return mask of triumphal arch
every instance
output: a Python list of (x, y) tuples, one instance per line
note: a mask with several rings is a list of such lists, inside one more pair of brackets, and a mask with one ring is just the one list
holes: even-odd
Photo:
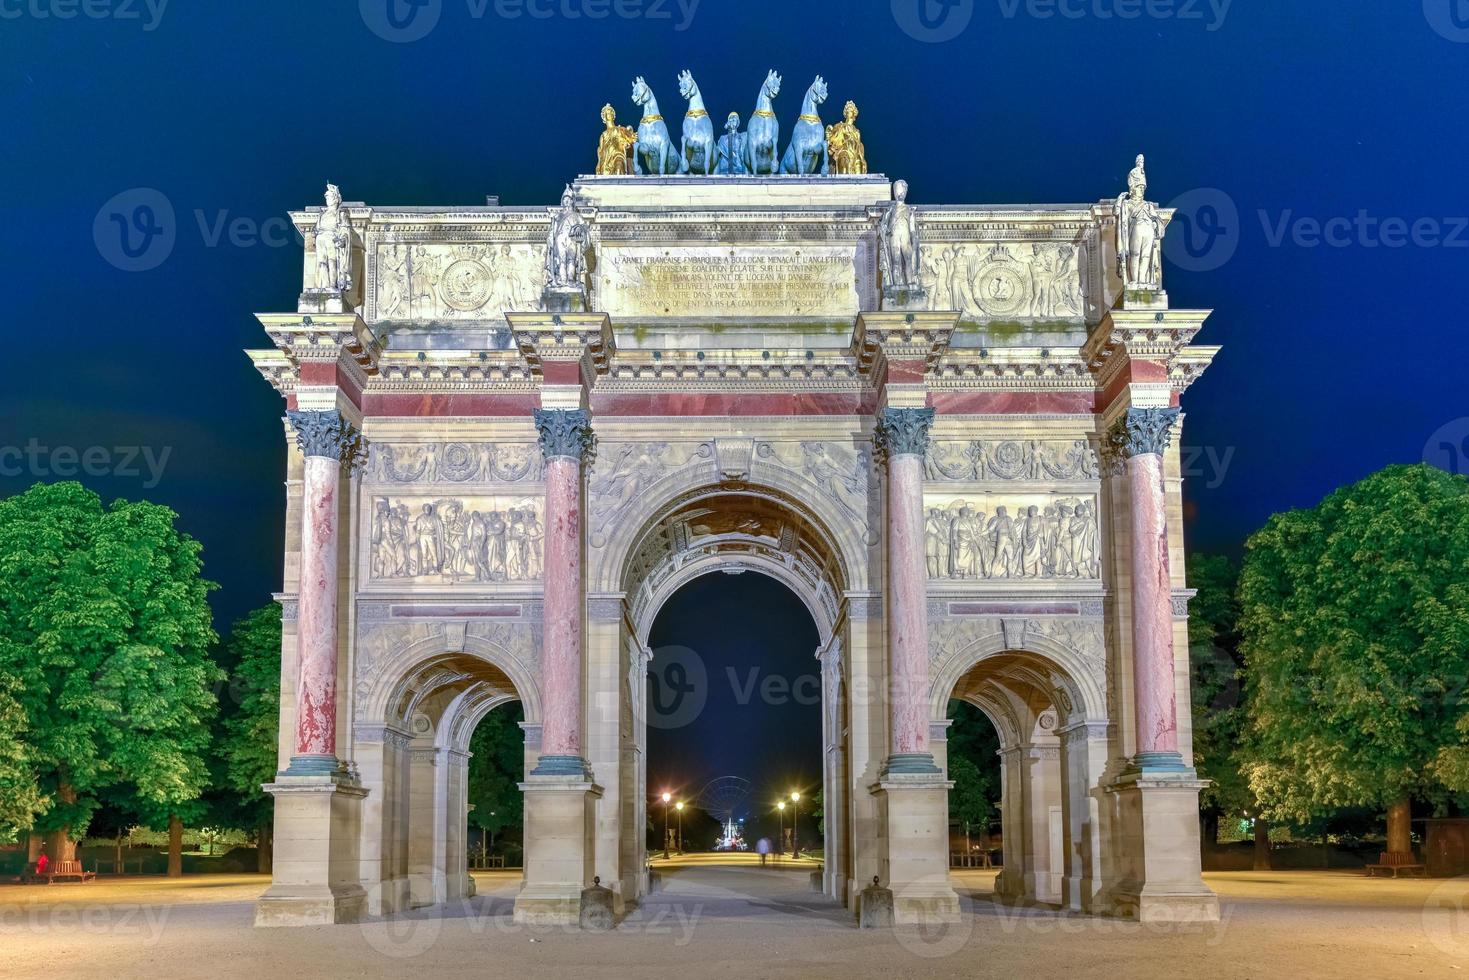
[(685, 582), (713, 572), (750, 570), (782, 581), (804, 601), (819, 629), (824, 731), (824, 891), (852, 908), (873, 879), (892, 891), (899, 922), (959, 914), (948, 874), (946, 707), (952, 697), (978, 705), (1002, 741), (1004, 899), (1161, 920), (1216, 918), (1217, 901), (1200, 879), (1196, 778), (1191, 751), (1178, 433), (1181, 394), (1217, 352), (1191, 343), (1208, 311), (1172, 308), (1161, 281), (1160, 245), (1171, 213), (1147, 201), (1143, 158), (1098, 204), (911, 205), (904, 183), (867, 171), (853, 106), (821, 137), (818, 78), (781, 160), (770, 75), (747, 133), (732, 118), (715, 142), (695, 86), (681, 144), (673, 144), (642, 78), (638, 131), (617, 126), (609, 106), (595, 173), (577, 177), (554, 206), (388, 206), (344, 201), (332, 186), (323, 205), (292, 214), (306, 241), (299, 308), (258, 317), (274, 346), (248, 354), (285, 399), (289, 447), (280, 753), (273, 885), (257, 906), (260, 925), (339, 922), (462, 898), (474, 887), (466, 872), (467, 746), (477, 720), (509, 700), (524, 706), (525, 870), (514, 913), (521, 922), (573, 922), (595, 877), (624, 909), (646, 894), (645, 684), (649, 630), (660, 605)]

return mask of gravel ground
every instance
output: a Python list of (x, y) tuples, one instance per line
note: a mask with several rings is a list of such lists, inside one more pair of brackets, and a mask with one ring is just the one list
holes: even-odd
[(129, 878), (47, 886), (0, 885), (0, 976), (7, 978), (243, 977), (543, 976), (720, 978), (881, 976), (1254, 977), (1360, 977), (1455, 976), (1469, 968), (1469, 880), (1367, 880), (1359, 875), (1327, 872), (1229, 873), (1205, 876), (1223, 899), (1223, 921), (1211, 926), (1149, 927), (1117, 920), (1007, 909), (990, 901), (992, 872), (965, 872), (955, 875), (968, 914), (961, 924), (932, 932), (909, 928), (888, 932), (857, 930), (847, 911), (808, 890), (808, 869), (713, 866), (693, 860), (664, 868), (664, 887), (608, 935), (513, 925), (509, 913), (519, 882), (516, 873), (477, 873), (481, 895), (435, 914), (423, 911), (361, 925), (271, 930), (252, 929), (252, 902), (268, 883), (261, 875), (211, 875), (183, 879)]

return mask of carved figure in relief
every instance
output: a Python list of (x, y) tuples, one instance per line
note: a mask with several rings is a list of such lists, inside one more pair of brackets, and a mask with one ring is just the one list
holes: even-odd
[(442, 572), (443, 563), (442, 553), (443, 535), (442, 522), (435, 513), (432, 504), (424, 504), (420, 515), (414, 522), (416, 568), (417, 574), (430, 574)]
[(406, 313), (405, 306), (409, 294), (407, 247), (399, 244), (386, 245), (381, 251), (378, 278), (381, 294), (378, 315), (383, 318), (395, 318)]
[(801, 446), (805, 473), (813, 480), (824, 495), (835, 503), (854, 520), (866, 526), (866, 508), (869, 473), (865, 454), (856, 453), (848, 469), (838, 462), (823, 443), (802, 442)]
[(1157, 206), (1145, 199), (1147, 184), (1143, 155), (1138, 154), (1135, 167), (1127, 174), (1128, 191), (1117, 198), (1114, 208), (1118, 272), (1126, 288), (1157, 288), (1161, 286), (1161, 250), (1163, 234), (1162, 220)]
[(523, 511), (524, 541), (524, 550), (522, 558), (522, 570), (525, 579), (538, 579), (541, 575), (542, 540), (544, 536), (543, 528), (534, 509), (528, 508)]
[(839, 174), (866, 174), (868, 170), (860, 132), (855, 124), (859, 109), (850, 99), (844, 106), (842, 121), (826, 127), (828, 156), (832, 173)]
[[(1099, 578), (1096, 523), (1091, 502), (1069, 498), (1045, 505), (1022, 505), (1016, 517), (1011, 517), (1007, 506), (996, 506), (994, 516), (987, 521), (985, 512), (966, 501), (955, 501), (946, 508), (929, 506), (925, 522), (926, 556), (930, 577), (958, 579), (977, 578)], [(948, 541), (947, 567), (939, 544)]]
[(719, 138), (716, 154), (717, 160), (715, 174), (743, 174), (748, 172), (745, 160), (748, 134), (739, 132), (740, 120), (738, 113), (730, 112), (725, 123), (725, 134)]
[(819, 74), (808, 89), (803, 100), (802, 110), (794, 129), (780, 168), (781, 174), (825, 174), (829, 172), (829, 163), (825, 131), (817, 110), (827, 97), (827, 85)]
[(772, 69), (768, 72), (757, 96), (757, 102), (747, 127), (746, 139), (743, 146), (745, 169), (752, 174), (775, 174), (778, 168), (778, 152), (779, 122), (773, 110), (773, 99), (779, 94), (781, 77)]
[(950, 558), (949, 523), (945, 518), (942, 508), (929, 508), (925, 524), (925, 553), (928, 573), (931, 578), (938, 578), (948, 576), (951, 570)]
[(893, 186), (893, 202), (880, 222), (880, 257), (884, 289), (917, 288), (918, 254), (918, 233), (916, 212), (905, 202), (908, 186), (905, 180), (897, 180)]
[(690, 71), (684, 69), (678, 77), (680, 95), (689, 102), (682, 126), (680, 148), (679, 173), (711, 174), (715, 172), (715, 143), (712, 122), (708, 117), (700, 91)]
[(677, 173), (679, 169), (678, 151), (674, 149), (668, 129), (660, 113), (657, 101), (651, 89), (642, 76), (637, 76), (632, 85), (632, 102), (641, 108), (643, 114), (638, 125), (633, 153), (634, 174), (650, 173), (657, 175)]
[(316, 289), (331, 292), (344, 292), (352, 286), (352, 233), (350, 220), (342, 208), (342, 196), (336, 185), (330, 183), (326, 185), (324, 210), (317, 217), (314, 233), (316, 256)]
[(615, 110), (610, 103), (603, 106), (600, 115), (605, 128), (600, 136), (597, 155), (596, 175), (626, 175), (632, 172), (631, 165), (633, 148), (637, 141), (636, 132), (630, 127), (617, 125)]
[(425, 247), (420, 245), (413, 252), (410, 278), (411, 288), (409, 316), (427, 317), (433, 315), (437, 307), (436, 298), (436, 288), (438, 280), (437, 257)]

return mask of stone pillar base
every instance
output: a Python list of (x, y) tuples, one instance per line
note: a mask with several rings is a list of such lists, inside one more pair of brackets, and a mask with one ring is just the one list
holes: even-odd
[(367, 894), (360, 884), (358, 851), (361, 801), (367, 794), (366, 788), (333, 776), (291, 776), (279, 774), (276, 781), (263, 787), (275, 797), (273, 882), (256, 904), (255, 925), (264, 927), (324, 925), (359, 921), (366, 914)]
[(594, 875), (593, 829), (595, 804), (603, 790), (587, 779), (574, 776), (533, 775), (518, 785), (524, 795), (525, 830), (524, 883), (515, 901), (513, 916), (515, 923), (542, 925), (579, 925), (583, 890), (591, 885)]
[(948, 818), (947, 793), (953, 784), (937, 775), (890, 772), (872, 789), (879, 806), (879, 826), (883, 828), (880, 863), (882, 883), (893, 893), (893, 918), (898, 925), (956, 921), (960, 916), (959, 900), (948, 879)]
[(1117, 794), (1122, 841), (1120, 850), (1121, 874), (1112, 895), (1113, 911), (1145, 922), (1216, 922), (1220, 917), (1218, 897), (1202, 882), (1199, 834), (1198, 793), (1205, 784), (1191, 771), (1153, 773), (1133, 770), (1124, 774), (1110, 789)]

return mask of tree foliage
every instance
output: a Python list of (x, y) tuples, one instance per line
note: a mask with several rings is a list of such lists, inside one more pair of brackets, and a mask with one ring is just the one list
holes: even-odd
[(519, 702), (492, 709), (480, 722), (471, 737), (468, 782), (468, 802), (474, 805), (469, 817), (470, 824), (498, 834), (507, 828), (519, 826), (522, 820), (522, 798), (518, 786), (524, 775), (524, 734), (518, 724), (524, 719)]
[(139, 809), (170, 813), (198, 798), (207, 778), (205, 756), (215, 699), (210, 687), (220, 675), (207, 654), (214, 637), (206, 596), (212, 585), (201, 578), (200, 545), (174, 528), (175, 512), (146, 502), (117, 501), (105, 508), (99, 497), (75, 482), (37, 486), (0, 502), (0, 743), (0, 817), (10, 828), (84, 828), (104, 792), (128, 796)]
[(1187, 558), (1187, 580), (1196, 593), (1190, 604), (1188, 621), (1193, 729), (1193, 762), (1200, 776), (1212, 782), (1201, 794), (1201, 806), (1217, 812), (1238, 814), (1255, 809), (1255, 800), (1243, 770), (1248, 761), (1241, 752), (1241, 739), (1247, 716), (1241, 699), (1243, 667), (1239, 653), (1237, 588), (1240, 568), (1226, 556), (1193, 554)]
[(1469, 660), (1469, 480), (1423, 465), (1389, 467), (1326, 497), (1317, 507), (1276, 515), (1249, 540), (1239, 588), (1251, 762), (1248, 781), (1271, 818), (1303, 820), (1332, 807), (1382, 805), (1405, 796), (1442, 797), (1444, 787), (1465, 788), (1469, 744), (1464, 721), (1466, 664)]
[(951, 700), (949, 714), (953, 722), (949, 729), (947, 758), (948, 776), (955, 784), (949, 795), (949, 816), (972, 829), (986, 829), (997, 815), (1000, 796), (998, 761), (999, 740), (993, 726), (980, 710), (967, 702)]
[(282, 626), (281, 607), (274, 602), (251, 612), (235, 622), (219, 650), (218, 662), (228, 675), (218, 735), (219, 770), (216, 779), (233, 815), (232, 824), (256, 827), (270, 818), (272, 799), (259, 787), (272, 780), (278, 768), (278, 743)]

